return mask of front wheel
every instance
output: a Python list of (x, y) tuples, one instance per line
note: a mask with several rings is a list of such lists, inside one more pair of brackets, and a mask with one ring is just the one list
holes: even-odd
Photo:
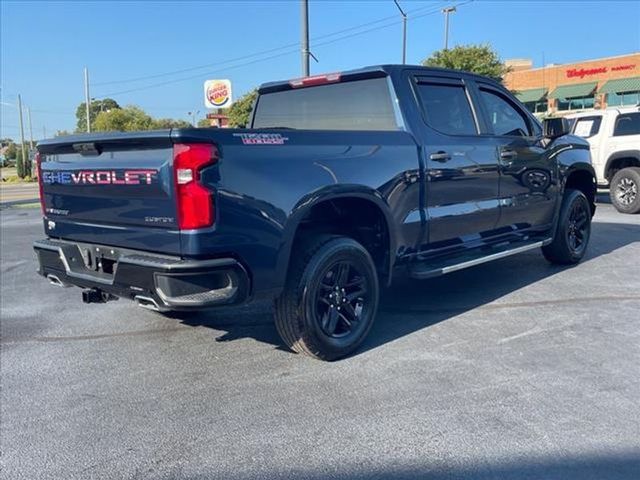
[(561, 264), (577, 264), (585, 254), (590, 237), (592, 212), (586, 196), (579, 190), (567, 189), (564, 195), (553, 242), (541, 248), (546, 259), (552, 263)]
[(640, 168), (636, 167), (627, 167), (617, 172), (612, 179), (610, 185), (610, 196), (612, 203), (617, 210), (622, 213), (635, 214), (640, 212)]
[(379, 291), (377, 273), (371, 256), (361, 244), (348, 237), (322, 235), (300, 243), (293, 251), (291, 267), (283, 294), (275, 301), (275, 321), (278, 332), (288, 347), (297, 353), (303, 353), (322, 360), (334, 360), (350, 354), (361, 344), (372, 326), (378, 305)]

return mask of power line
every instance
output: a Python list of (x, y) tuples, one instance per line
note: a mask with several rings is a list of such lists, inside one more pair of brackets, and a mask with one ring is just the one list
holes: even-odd
[[(97, 99), (112, 97), (119, 95), (148, 89), (189, 80), (196, 78), (200, 78), (205, 73), (201, 73), (187, 77), (184, 77), (177, 79), (168, 80), (163, 82), (116, 92), (114, 92), (93, 97)], [(224, 71), (230, 70), (273, 59), (294, 53), (297, 53), (297, 49), (279, 54), (255, 60), (226, 68)], [(208, 74), (214, 73), (213, 71)]]
[[(226, 71), (243, 67), (257, 63), (292, 54), (299, 53), (297, 47), (295, 50), (291, 50), (266, 57), (257, 59), (228, 67), (224, 69), (213, 72), (207, 72), (169, 80), (153, 84), (105, 94), (94, 97), (95, 98), (105, 98), (149, 89), (190, 80), (195, 78), (199, 78), (205, 75), (211, 75)], [(387, 24), (354, 33), (323, 42), (314, 44), (314, 47), (320, 47), (361, 35), (393, 26), (402, 22), (396, 19)], [(410, 21), (441, 12), (439, 7), (428, 12), (407, 18)], [(397, 17), (386, 17), (385, 19), (381, 19), (374, 22), (369, 22), (369, 24), (380, 23), (385, 20)], [(461, 6), (474, 0), (466, 0), (468, 1), (457, 4), (455, 6)], [(352, 27), (343, 31), (353, 30), (357, 28), (362, 28), (362, 25), (356, 27)], [(325, 37), (335, 36), (335, 33), (326, 35)], [(424, 7), (418, 10), (424, 10)]]
[[(91, 83), (92, 86), (101, 86), (136, 82), (169, 76), (207, 68), (214, 67), (248, 59), (258, 56), (264, 55), (299, 46), (297, 42), (238, 57), (221, 61), (162, 73), (143, 76), (126, 79)], [(395, 16), (387, 16), (387, 17), (339, 30), (310, 39), (315, 42), (315, 41), (331, 37), (380, 23), (395, 18)], [(424, 6), (407, 12), (408, 15), (433, 7), (429, 6)], [(421, 15), (414, 18), (419, 18), (424, 15)]]

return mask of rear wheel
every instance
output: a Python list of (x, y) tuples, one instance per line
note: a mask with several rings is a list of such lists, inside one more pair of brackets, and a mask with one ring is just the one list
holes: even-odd
[(591, 232), (591, 210), (589, 202), (584, 194), (578, 190), (569, 189), (565, 191), (554, 238), (552, 242), (542, 248), (545, 258), (552, 263), (561, 264), (576, 264), (581, 260), (586, 252)]
[(640, 212), (640, 167), (627, 167), (617, 172), (612, 179), (610, 185), (610, 196), (612, 203), (617, 210), (622, 213), (634, 214)]
[(353, 352), (362, 342), (368, 333), (374, 321), (379, 297), (377, 273), (372, 258), (363, 246), (351, 238), (323, 235), (301, 243), (292, 253), (292, 263), (285, 289), (275, 303), (275, 321), (277, 329), (287, 346), (296, 352), (303, 353), (322, 360), (334, 360)]

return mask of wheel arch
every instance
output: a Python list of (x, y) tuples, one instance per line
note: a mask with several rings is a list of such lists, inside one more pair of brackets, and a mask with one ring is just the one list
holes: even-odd
[(564, 175), (563, 195), (567, 189), (573, 189), (580, 190), (587, 198), (591, 207), (592, 217), (595, 213), (596, 207), (595, 203), (597, 190), (597, 183), (595, 171), (591, 164), (583, 162), (578, 162), (569, 166)]
[[(301, 199), (292, 209), (285, 225), (283, 233), (283, 241), (278, 258), (277, 278), (280, 284), (284, 284), (289, 267), (295, 242), (305, 230), (312, 230), (316, 219), (321, 219), (325, 216), (320, 214), (326, 206), (327, 216), (327, 222), (321, 224), (318, 233), (326, 233), (347, 234), (344, 228), (344, 221), (339, 225), (335, 225), (331, 222), (338, 217), (354, 220), (353, 228), (364, 227), (364, 219), (371, 219), (370, 215), (375, 215), (374, 220), (379, 221), (382, 229), (382, 252), (371, 252), (371, 245), (364, 245), (374, 258), (382, 280), (389, 284), (391, 279), (396, 242), (390, 209), (388, 205), (380, 193), (374, 189), (361, 186), (343, 186), (339, 188), (335, 185), (310, 193)], [(355, 212), (358, 207), (366, 208), (366, 212)], [(356, 213), (364, 213), (364, 217), (352, 216)], [(357, 240), (363, 240), (357, 235), (352, 235)], [(344, 210), (339, 213), (335, 211), (336, 208)]]
[(617, 171), (623, 168), (631, 166), (640, 167), (640, 150), (624, 150), (616, 152), (609, 156), (606, 162), (604, 172), (605, 178), (609, 183)]

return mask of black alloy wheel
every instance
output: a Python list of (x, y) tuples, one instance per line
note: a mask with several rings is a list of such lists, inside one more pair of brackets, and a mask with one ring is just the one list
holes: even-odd
[(284, 290), (275, 303), (275, 321), (277, 330), (287, 346), (294, 351), (324, 360), (334, 360), (345, 356), (357, 349), (368, 333), (375, 318), (379, 297), (378, 274), (371, 256), (365, 247), (352, 238), (327, 234), (308, 237), (300, 242), (292, 253), (292, 263)]
[(585, 255), (590, 237), (592, 213), (591, 206), (586, 196), (580, 190), (567, 189), (563, 197), (553, 239), (550, 243), (542, 247), (542, 251), (546, 259), (552, 263), (565, 265), (578, 263)]
[(571, 206), (566, 231), (568, 245), (574, 255), (582, 255), (582, 250), (586, 249), (587, 243), (589, 237), (590, 229), (591, 212), (588, 203), (583, 201), (574, 201)]
[(316, 303), (315, 319), (324, 334), (332, 338), (341, 338), (346, 337), (357, 332), (358, 328), (361, 324), (363, 312), (369, 299), (368, 286), (363, 274), (352, 261), (339, 261), (329, 267), (321, 277), (322, 279), (315, 293)]

